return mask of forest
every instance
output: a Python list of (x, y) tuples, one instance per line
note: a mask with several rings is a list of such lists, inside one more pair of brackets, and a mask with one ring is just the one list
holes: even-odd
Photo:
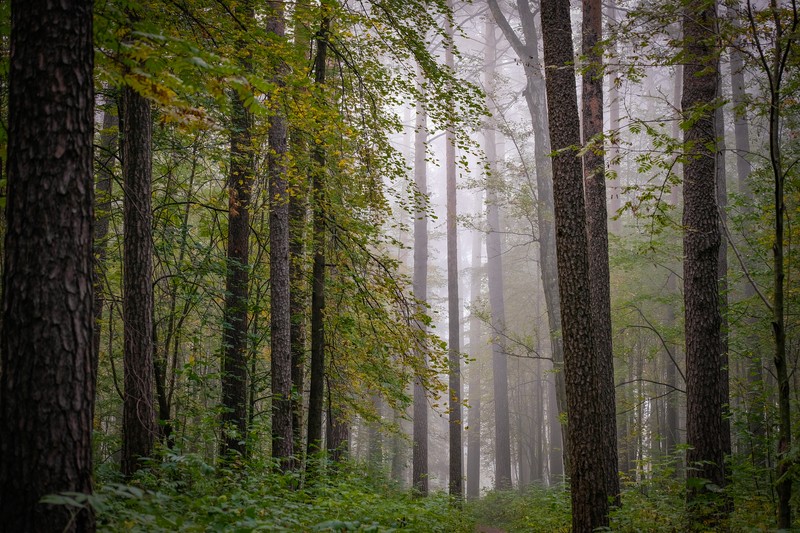
[(550, 532), (800, 531), (800, 434), (800, 282), (800, 52), (800, 14), (795, 0), (192, 0), (12, 0), (0, 2), (0, 211), (2, 298), (0, 325), (0, 533), (117, 531)]

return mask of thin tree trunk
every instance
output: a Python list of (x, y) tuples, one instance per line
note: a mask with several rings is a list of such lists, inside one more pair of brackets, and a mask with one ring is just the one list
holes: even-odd
[(124, 270), (123, 275), (124, 363), (123, 434), (121, 468), (124, 476), (130, 476), (140, 468), (142, 458), (149, 457), (152, 453), (157, 431), (155, 419), (154, 394), (153, 342), (152, 237), (151, 181), (152, 171), (152, 122), (150, 102), (127, 85), (122, 91), (124, 219)]
[[(592, 305), (591, 309), (599, 383), (605, 461), (607, 489), (614, 505), (621, 505), (616, 433), (616, 413), (612, 339), (609, 259), (605, 175), (605, 159), (603, 153), (603, 144), (586, 149), (583, 162), (588, 240), (589, 278)], [(603, 68), (602, 51), (599, 47), (602, 36), (602, 13), (600, 0), (583, 0), (582, 35), (582, 53), (590, 63), (584, 70), (582, 87), (583, 133), (584, 146), (588, 143), (603, 143)]]
[[(268, 135), (270, 149), (268, 159), (270, 218), (270, 244), (271, 314), (270, 318), (271, 340), (272, 427), (272, 456), (280, 461), (282, 470), (288, 470), (294, 467), (292, 459), (293, 452), (291, 350), (291, 326), (288, 212), (289, 196), (286, 164), (284, 160), (287, 149), (286, 119), (279, 110), (271, 117)], [(284, 38), (284, 0), (272, 2), (266, 24), (268, 32), (279, 39)], [(275, 75), (278, 85), (283, 84), (282, 77), (285, 66), (277, 67)]]
[(89, 508), (77, 509), (39, 503), (43, 496), (66, 491), (92, 493), (92, 428), (97, 356), (93, 341), (93, 155), (93, 88), (92, 1), (67, 0), (46, 5), (16, 0), (11, 2), (11, 48), (9, 98), (8, 187), (3, 282), (3, 330), (0, 347), (0, 532), (94, 532), (94, 518)]
[[(239, 95), (233, 94), (231, 104), (230, 147), (230, 161), (228, 181), (229, 205), (228, 215), (226, 293), (223, 317), (223, 354), (221, 375), (222, 417), (222, 434), (220, 456), (224, 457), (232, 452), (244, 456), (247, 448), (247, 377), (249, 277), (249, 250), (251, 195), (254, 178), (254, 161), (252, 131), (252, 118)], [(254, 17), (252, 6), (247, 2), (238, 10), (241, 18), (250, 22)], [(239, 40), (237, 47), (242, 48), (246, 45)], [(249, 65), (245, 64), (246, 71)]]
[[(422, 496), (428, 496), (428, 409), (426, 392), (421, 377), (417, 377), (414, 382), (413, 407), (412, 487)], [(414, 230), (414, 258), (412, 286), (414, 297), (421, 302), (427, 301), (427, 268), (428, 250), (427, 215), (424, 207), (415, 211)], [(427, 128), (427, 113), (421, 101), (416, 103), (416, 114), (414, 168), (414, 181), (417, 194), (427, 198), (426, 146)], [(426, 365), (425, 354), (417, 349), (416, 357)], [(422, 88), (421, 70), (418, 70), (418, 87)], [(424, 324), (418, 324), (419, 328), (424, 328)], [(417, 311), (423, 312), (424, 308)]]
[(550, 136), (553, 150), (558, 154), (552, 158), (559, 283), (564, 349), (565, 375), (570, 435), (568, 444), (571, 462), (572, 522), (574, 531), (590, 531), (608, 525), (607, 446), (604, 442), (607, 434), (603, 426), (604, 412), (600, 404), (603, 400), (598, 375), (599, 365), (595, 357), (596, 349), (591, 311), (593, 303), (589, 280), (589, 265), (581, 161), (571, 148), (580, 144), (580, 135), (569, 6), (568, 0), (542, 0), (542, 21)]
[[(487, 264), (492, 333), (492, 361), (495, 416), (495, 486), (499, 491), (512, 488), (511, 464), (507, 358), (502, 338), (505, 332), (505, 318), (502, 271), (501, 232), (498, 200), (495, 186), (487, 185), (486, 198), (488, 231), (486, 236)], [(491, 21), (487, 21), (486, 28), (485, 72), (487, 92), (491, 92), (496, 68), (496, 47), (495, 26)], [(484, 130), (485, 145), (484, 149), (491, 174), (489, 180), (499, 180), (496, 149), (496, 135), (493, 126), (487, 126)], [(491, 97), (487, 101), (490, 111), (493, 107)]]
[[(324, 186), (325, 170), (325, 155), (320, 147), (315, 142), (312, 151), (313, 236), (313, 249), (311, 324), (311, 362), (307, 450), (310, 455), (321, 451), (324, 395), (325, 363), (325, 333), (324, 329), (325, 283), (326, 198)], [(315, 60), (315, 83), (320, 87), (325, 84), (326, 74), (327, 36), (330, 22), (326, 17), (322, 22), (317, 39), (317, 52)]]
[[(445, 146), (446, 182), (446, 208), (448, 331), (449, 387), (448, 393), (449, 403), (449, 494), (458, 501), (463, 500), (463, 453), (462, 442), (461, 371), (460, 342), (461, 330), (460, 319), (457, 220), (457, 207), (455, 133), (452, 127), (446, 130)], [(445, 65), (455, 72), (453, 49), (448, 45), (445, 51)], [(451, 39), (453, 36), (452, 19), (446, 18), (446, 32)], [(453, 0), (447, 0), (448, 8), (452, 10)]]

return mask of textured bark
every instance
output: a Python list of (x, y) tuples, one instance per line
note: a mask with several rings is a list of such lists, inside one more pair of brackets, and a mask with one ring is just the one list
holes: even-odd
[[(584, 183), (588, 240), (589, 276), (592, 306), (591, 313), (599, 382), (601, 411), (607, 487), (609, 495), (617, 506), (621, 504), (616, 435), (616, 417), (612, 338), (607, 216), (605, 173), (605, 161), (602, 144), (597, 147), (587, 150), (583, 159)], [(603, 66), (602, 51), (599, 46), (602, 35), (602, 13), (600, 0), (583, 0), (582, 35), (582, 54), (590, 63), (583, 73), (582, 95), (583, 125), (583, 143), (597, 143), (603, 132)]]
[[(313, 250), (311, 320), (311, 363), (307, 445), (309, 454), (317, 452), (321, 449), (322, 435), (325, 365), (325, 332), (324, 328), (325, 288), (326, 195), (324, 185), (325, 155), (321, 147), (315, 144), (312, 154), (313, 235)], [(325, 83), (328, 27), (330, 23), (327, 18), (323, 20), (317, 40), (317, 53), (315, 59), (315, 83), (321, 85)]]
[(718, 73), (711, 40), (716, 22), (716, 6), (712, 1), (685, 7), (683, 22), (683, 31), (686, 60), (683, 69), (682, 111), (685, 119), (691, 116), (691, 124), (684, 131), (685, 152), (683, 193), (684, 205), (683, 217), (685, 334), (686, 341), (687, 415), (687, 476), (689, 480), (687, 498), (694, 521), (707, 525), (715, 523), (724, 516), (721, 498), (706, 488), (705, 482), (700, 484), (690, 481), (699, 478), (721, 487), (725, 486), (724, 457), (720, 435), (723, 430), (722, 409), (720, 398), (721, 361), (720, 320), (718, 281), (718, 255), (720, 244), (720, 233), (716, 189), (715, 152), (712, 148), (715, 144), (714, 110), (709, 108), (717, 96)]
[(553, 173), (558, 267), (565, 366), (565, 375), (570, 433), (569, 445), (571, 464), (572, 522), (574, 531), (589, 531), (608, 525), (609, 506), (606, 474), (607, 448), (603, 443), (606, 433), (602, 421), (603, 412), (591, 310), (593, 304), (589, 281), (589, 268), (581, 161), (571, 148), (580, 144), (580, 136), (569, 7), (568, 0), (542, 0), (542, 21), (550, 136), (553, 150), (557, 152), (553, 159)]
[(246, 451), (247, 427), (247, 345), (249, 282), (249, 250), (251, 194), (254, 177), (254, 165), (251, 128), (252, 118), (238, 95), (233, 95), (231, 105), (230, 148), (230, 161), (228, 181), (229, 205), (227, 244), (226, 296), (223, 317), (223, 354), (221, 383), (222, 395), (222, 419), (223, 429), (220, 456), (233, 452), (244, 455)]
[[(551, 351), (555, 369), (554, 378), (558, 413), (567, 413), (563, 368), (564, 360), (561, 326), (560, 298), (558, 291), (558, 278), (553, 202), (552, 166), (550, 158), (550, 139), (547, 127), (548, 113), (545, 101), (545, 81), (540, 67), (538, 28), (529, 0), (517, 0), (517, 6), (522, 23), (523, 40), (519, 38), (503, 14), (496, 0), (489, 0), (488, 4), (495, 19), (523, 65), (526, 78), (526, 87), (524, 94), (531, 118), (534, 142), (534, 157), (536, 169), (536, 190), (537, 194), (536, 219), (538, 234), (540, 260), (540, 271), (548, 317)], [(555, 436), (554, 442), (569, 441), (569, 427), (563, 424), (560, 429), (561, 435)], [(558, 448), (563, 456), (563, 465), (569, 472), (569, 458), (566, 449), (559, 443)], [(553, 418), (560, 423), (561, 417)], [(559, 461), (558, 469), (562, 469)]]
[[(474, 361), (468, 366), (469, 380), (469, 403), (467, 441), (467, 499), (478, 499), (480, 495), (480, 461), (481, 401), (481, 363), (479, 359), (481, 352), (481, 322), (476, 313), (476, 306), (480, 298), (481, 290), (481, 274), (483, 267), (481, 263), (481, 246), (482, 242), (481, 233), (473, 230), (472, 247), (470, 294), (470, 304), (473, 310), (470, 317), (469, 326), (469, 336), (470, 356)], [(476, 197), (476, 212), (480, 212), (482, 202), (479, 193)]]
[[(446, 130), (446, 221), (447, 243), (447, 282), (448, 316), (449, 403), (449, 494), (459, 500), (463, 498), (463, 457), (462, 440), (461, 371), (460, 344), (461, 330), (460, 321), (461, 309), (459, 297), (458, 245), (457, 228), (457, 209), (455, 133), (451, 127)], [(445, 51), (445, 65), (455, 71), (454, 60), (452, 48), (448, 46)], [(446, 22), (446, 32), (452, 39), (453, 35), (452, 21), (448, 18)], [(447, 0), (447, 5), (452, 10), (452, 0)]]
[(130, 476), (141, 467), (141, 459), (151, 455), (157, 433), (154, 400), (153, 334), (152, 239), (151, 181), (152, 177), (152, 119), (150, 102), (129, 85), (122, 89), (123, 112), (122, 119), (123, 128), (122, 147), (124, 202), (123, 316), (124, 320), (124, 350), (123, 354), (124, 376), (122, 447), (121, 469), (124, 475)]
[[(289, 200), (287, 172), (284, 158), (287, 151), (287, 136), (286, 119), (278, 107), (271, 118), (268, 133), (269, 151), (268, 162), (270, 225), (270, 277), (271, 283), (270, 302), (272, 414), (272, 456), (279, 460), (283, 471), (293, 468), (293, 431), (292, 427), (291, 324), (288, 211)], [(281, 40), (284, 36), (285, 31), (284, 4), (282, 0), (273, 2), (266, 23), (267, 31)], [(285, 67), (281, 66), (277, 70), (275, 78), (278, 85), (283, 85), (282, 74)]]
[(92, 1), (65, 0), (59, 3), (15, 0), (11, 4), (11, 49), (9, 98), (8, 188), (3, 283), (3, 328), (0, 364), (0, 532), (95, 531), (94, 518), (88, 510), (79, 511), (72, 520), (69, 508), (38, 503), (43, 496), (66, 491), (91, 493), (93, 403), (96, 377), (92, 322), (93, 318), (92, 229), (93, 207), (93, 90)]
[[(499, 490), (510, 489), (512, 485), (511, 468), (510, 433), (507, 358), (502, 338), (505, 331), (504, 287), (502, 275), (502, 250), (499, 206), (495, 187), (487, 185), (486, 199), (488, 231), (486, 237), (488, 284), (491, 314), (492, 340), (492, 361), (495, 416), (495, 488)], [(485, 85), (489, 93), (494, 82), (496, 66), (496, 46), (495, 25), (488, 20), (485, 27), (486, 40), (485, 59)], [(484, 129), (484, 148), (492, 179), (497, 179), (496, 133), (492, 125), (487, 125)], [(491, 98), (487, 98), (487, 104), (491, 112), (493, 107)]]
[[(425, 497), (428, 493), (428, 409), (426, 391), (419, 377), (414, 381), (413, 404), (413, 439), (412, 462), (412, 488)], [(414, 258), (412, 288), (414, 297), (422, 302), (427, 301), (427, 270), (428, 248), (427, 215), (424, 209), (419, 209), (415, 212), (414, 229)], [(416, 106), (416, 123), (414, 145), (414, 181), (417, 194), (427, 197), (426, 150), (425, 146), (427, 134), (427, 115), (423, 105), (418, 102)], [(426, 356), (418, 350), (415, 356), (423, 360)], [(424, 328), (420, 323), (417, 327)], [(422, 74), (418, 73), (418, 79)], [(421, 84), (421, 78), (417, 82)], [(419, 313), (425, 310), (419, 309)]]

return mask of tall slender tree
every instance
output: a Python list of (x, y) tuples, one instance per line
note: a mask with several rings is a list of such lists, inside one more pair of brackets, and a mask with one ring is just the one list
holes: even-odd
[[(470, 305), (472, 309), (469, 322), (469, 337), (470, 355), (473, 361), (468, 367), (469, 381), (469, 401), (467, 443), (468, 454), (467, 461), (467, 498), (476, 499), (480, 496), (481, 420), (481, 389), (482, 383), (481, 376), (482, 366), (479, 357), (482, 351), (480, 347), (481, 339), (481, 320), (477, 313), (477, 305), (481, 295), (482, 263), (482, 233), (478, 231), (473, 231), (472, 240), (471, 278), (470, 285)], [(475, 201), (477, 214), (482, 210), (482, 200), (481, 195), (477, 193)]]
[[(289, 195), (285, 155), (287, 151), (287, 129), (286, 120), (279, 102), (275, 102), (268, 131), (269, 154), (268, 163), (270, 226), (269, 232), (270, 252), (270, 271), (271, 285), (270, 302), (272, 413), (272, 456), (280, 461), (282, 469), (287, 470), (293, 468), (293, 432), (292, 425), (291, 324), (288, 209)], [(279, 39), (285, 37), (284, 0), (270, 1), (266, 24), (267, 31)], [(282, 86), (285, 66), (277, 65), (274, 78), (277, 86)]]
[(724, 457), (721, 436), (723, 429), (720, 379), (721, 375), (720, 307), (718, 284), (718, 253), (720, 245), (720, 230), (716, 193), (714, 103), (718, 93), (718, 72), (714, 36), (716, 21), (716, 2), (706, 1), (685, 5), (682, 20), (684, 51), (682, 110), (684, 122), (688, 125), (684, 130), (684, 169), (683, 192), (684, 207), (683, 218), (685, 334), (686, 351), (687, 442), (690, 447), (687, 452), (688, 503), (696, 523), (719, 520), (724, 516), (722, 497), (710, 484), (720, 488), (725, 486)]
[(150, 101), (127, 84), (122, 90), (122, 165), (124, 200), (123, 298), (124, 342), (123, 363), (124, 369), (123, 432), (121, 468), (124, 475), (130, 476), (140, 468), (142, 458), (151, 456), (157, 432), (154, 399), (153, 334), (153, 295), (152, 272), (153, 259), (151, 198), (152, 190), (152, 117)]
[(583, 0), (582, 35), (582, 53), (588, 64), (583, 71), (582, 84), (582, 105), (584, 153), (583, 162), (588, 240), (589, 276), (592, 304), (593, 332), (601, 398), (603, 437), (608, 492), (616, 505), (620, 504), (620, 487), (618, 469), (614, 371), (613, 364), (607, 212), (606, 197), (606, 181), (603, 133), (603, 52), (600, 47), (602, 36), (602, 8), (600, 0)]
[(0, 532), (95, 531), (94, 517), (88, 508), (74, 510), (41, 502), (43, 496), (65, 491), (92, 493), (92, 432), (96, 369), (92, 333), (93, 307), (93, 156), (93, 2), (89, 0), (65, 0), (61, 2), (15, 0), (11, 2), (8, 164), (8, 187), (3, 282), (3, 327), (0, 351)]
[[(461, 372), (460, 339), (461, 335), (459, 289), (457, 218), (456, 160), (455, 132), (452, 126), (447, 128), (445, 137), (446, 195), (447, 266), (448, 328), (449, 388), (449, 493), (458, 500), (463, 499), (463, 460), (462, 437)], [(445, 65), (455, 72), (453, 48), (453, 22), (449, 15), (446, 19), (446, 32), (450, 42), (445, 49)], [(447, 1), (448, 8), (452, 10), (452, 0)]]
[(550, 135), (553, 151), (553, 174), (557, 255), (564, 348), (566, 390), (568, 407), (570, 471), (572, 502), (572, 523), (574, 531), (589, 531), (609, 525), (609, 506), (606, 462), (607, 458), (602, 402), (592, 314), (592, 293), (590, 289), (588, 249), (583, 190), (583, 169), (573, 147), (580, 145), (580, 135), (569, 6), (569, 0), (542, 0), (541, 13)]
[[(223, 316), (223, 352), (221, 381), (223, 436), (221, 440), (221, 456), (234, 452), (244, 456), (246, 451), (247, 429), (247, 371), (249, 276), (249, 251), (251, 195), (254, 178), (254, 160), (252, 130), (252, 117), (245, 106), (243, 96), (233, 93), (231, 97), (230, 140), (230, 158), (228, 182), (229, 205), (228, 218), (225, 306)], [(237, 19), (243, 24), (251, 23), (254, 18), (253, 7), (248, 1), (235, 8)], [(240, 63), (246, 71), (250, 68), (249, 52), (242, 36), (236, 41)], [(240, 27), (239, 32), (246, 33), (247, 27)]]
[[(510, 429), (507, 358), (504, 347), (505, 321), (504, 286), (502, 275), (502, 245), (499, 206), (496, 186), (487, 183), (486, 202), (488, 231), (486, 236), (487, 264), (492, 333), (492, 359), (495, 419), (495, 485), (498, 490), (510, 489), (512, 485), (511, 470)], [(495, 25), (487, 20), (485, 28), (486, 42), (485, 47), (485, 71), (487, 92), (491, 91), (496, 69), (496, 44)], [(484, 129), (484, 148), (490, 172), (489, 180), (498, 180), (497, 150), (496, 133), (493, 125), (487, 124)], [(490, 95), (487, 101), (490, 111), (494, 108)]]
[[(418, 196), (413, 231), (414, 248), (412, 289), (415, 298), (420, 302), (427, 301), (427, 267), (428, 253), (427, 214), (424, 204), (427, 200), (426, 140), (427, 136), (427, 115), (423, 102), (417, 102), (414, 141), (414, 185)], [(413, 439), (412, 462), (412, 488), (425, 497), (428, 493), (428, 408), (427, 397), (422, 378), (418, 376), (414, 380), (413, 403)], [(418, 67), (417, 81), (418, 87), (423, 88), (421, 67)], [(424, 353), (418, 348), (415, 356), (425, 358)], [(425, 328), (424, 324), (419, 323), (418, 327)]]

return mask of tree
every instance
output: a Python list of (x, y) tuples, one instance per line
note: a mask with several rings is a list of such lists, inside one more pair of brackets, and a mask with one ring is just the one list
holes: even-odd
[[(291, 364), (291, 328), (288, 209), (289, 199), (287, 172), (285, 158), (287, 147), (287, 135), (286, 118), (276, 101), (273, 105), (268, 134), (269, 147), (268, 164), (270, 224), (269, 237), (270, 247), (271, 309), (270, 323), (271, 335), (272, 427), (272, 456), (281, 461), (281, 467), (285, 470), (292, 469), (293, 440), (291, 391), (292, 387)], [(266, 24), (268, 32), (281, 40), (284, 36), (285, 27), (283, 0), (271, 4)], [(279, 87), (283, 83), (281, 77), (285, 67), (279, 66), (276, 70), (275, 81)]]
[[(467, 498), (476, 500), (480, 495), (480, 462), (481, 400), (481, 363), (478, 359), (480, 352), (479, 345), (481, 341), (481, 322), (476, 309), (481, 291), (482, 268), (481, 257), (482, 236), (481, 232), (473, 231), (472, 246), (470, 293), (470, 305), (472, 309), (469, 324), (469, 337), (470, 355), (474, 360), (468, 368), (469, 372), (469, 423), (467, 437), (468, 441), (467, 474)], [(480, 212), (483, 205), (479, 193), (476, 197), (476, 211)]]
[(600, 403), (602, 399), (598, 375), (593, 320), (590, 310), (593, 304), (589, 281), (589, 265), (581, 162), (574, 152), (574, 147), (580, 145), (580, 136), (569, 7), (568, 0), (543, 0), (541, 12), (550, 136), (554, 155), (552, 159), (555, 209), (556, 242), (564, 349), (565, 375), (568, 410), (570, 470), (573, 530), (589, 531), (609, 525), (605, 433)]
[[(222, 397), (222, 434), (220, 455), (224, 457), (233, 451), (243, 456), (246, 452), (247, 430), (247, 357), (249, 278), (249, 251), (251, 196), (254, 177), (254, 163), (252, 129), (252, 117), (246, 108), (241, 94), (232, 93), (231, 98), (230, 139), (230, 157), (228, 183), (229, 206), (228, 215), (225, 306), (223, 316), (223, 352), (221, 381)], [(243, 37), (238, 37), (237, 42), (240, 63), (245, 71), (249, 70), (248, 52)], [(239, 20), (249, 23), (254, 19), (253, 7), (247, 2), (235, 11)], [(246, 34), (247, 28), (241, 27), (240, 31)]]
[(715, 46), (716, 5), (714, 0), (685, 5), (682, 22), (684, 50), (682, 110), (684, 123), (684, 169), (683, 192), (684, 205), (683, 220), (685, 333), (686, 353), (687, 441), (690, 447), (687, 451), (688, 502), (694, 518), (698, 523), (707, 519), (717, 521), (722, 518), (723, 504), (714, 486), (725, 487), (724, 453), (720, 436), (723, 430), (722, 405), (720, 394), (721, 365), (720, 306), (718, 283), (718, 252), (720, 245), (720, 230), (716, 193), (714, 104), (717, 96), (718, 74)]
[(60, 3), (12, 1), (9, 101), (8, 187), (3, 284), (3, 325), (0, 367), (0, 531), (95, 531), (94, 518), (89, 509), (72, 510), (40, 501), (45, 496), (66, 491), (88, 494), (92, 492), (92, 432), (96, 369), (93, 340), (93, 171), (93, 1), (67, 0)]
[[(499, 208), (496, 187), (487, 186), (486, 201), (488, 231), (486, 237), (488, 283), (493, 337), (492, 346), (492, 359), (495, 417), (495, 486), (499, 490), (512, 488), (511, 471), (510, 426), (508, 395), (508, 381), (507, 358), (502, 339), (505, 332), (505, 310), (502, 271), (502, 246)], [(495, 27), (490, 20), (486, 24), (485, 72), (487, 88), (493, 86), (496, 64), (496, 44)], [(491, 174), (490, 179), (498, 180), (497, 170), (496, 134), (492, 125), (484, 128), (485, 145), (484, 149)], [(490, 111), (495, 107), (488, 101)]]
[[(455, 133), (452, 126), (446, 129), (446, 196), (447, 272), (449, 380), (448, 404), (449, 418), (449, 494), (459, 500), (463, 499), (463, 457), (462, 438), (461, 369), (460, 339), (461, 335), (459, 286), (457, 221), (456, 158)], [(445, 48), (445, 65), (454, 71), (453, 44), (451, 41)], [(446, 31), (449, 38), (453, 38), (453, 20), (448, 16), (446, 20)], [(452, 0), (448, 0), (448, 7), (452, 10)]]
[(615, 396), (612, 339), (609, 260), (608, 253), (608, 237), (603, 130), (603, 66), (602, 51), (599, 47), (602, 36), (602, 13), (600, 0), (583, 0), (582, 35), (582, 52), (588, 63), (583, 71), (582, 96), (583, 137), (584, 147), (583, 166), (585, 190), (588, 243), (589, 273), (592, 307), (593, 332), (601, 398), (603, 437), (605, 453), (606, 480), (609, 494), (618, 506), (620, 502), (620, 487), (618, 469)]
[[(416, 105), (416, 118), (414, 142), (414, 178), (415, 192), (418, 196), (413, 229), (414, 252), (413, 263), (413, 294), (421, 307), (427, 299), (427, 270), (428, 252), (427, 213), (424, 207), (427, 197), (426, 149), (427, 125), (427, 115), (423, 103), (419, 100)], [(413, 403), (412, 486), (420, 495), (427, 496), (428, 492), (428, 410), (427, 397), (422, 377), (418, 375), (414, 380)], [(422, 89), (422, 76), (421, 67), (418, 67), (417, 84)], [(417, 346), (417, 358), (426, 359), (425, 353)], [(426, 328), (423, 323), (418, 323), (418, 327), (424, 332)], [(418, 313), (424, 313), (419, 308)]]
[(123, 435), (121, 469), (125, 476), (132, 476), (140, 467), (142, 458), (149, 457), (152, 453), (157, 431), (154, 402), (153, 332), (152, 237), (151, 181), (152, 177), (152, 122), (150, 101), (128, 84), (122, 89), (122, 120), (123, 126), (122, 149), (122, 162), (124, 201), (124, 265), (123, 282), (124, 355)]

